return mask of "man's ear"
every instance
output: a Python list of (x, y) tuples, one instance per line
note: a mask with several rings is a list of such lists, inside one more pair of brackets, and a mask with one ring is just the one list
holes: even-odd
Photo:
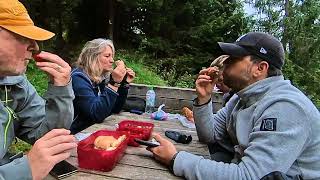
[(268, 62), (264, 61), (260, 61), (262, 62), (257, 63), (257, 67), (255, 72), (254, 74), (256, 77), (267, 76), (267, 71), (268, 73), (269, 66)]

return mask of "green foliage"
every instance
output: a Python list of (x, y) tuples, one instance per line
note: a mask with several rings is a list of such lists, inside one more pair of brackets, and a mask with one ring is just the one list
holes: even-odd
[(194, 81), (194, 77), (190, 76), (198, 73), (201, 68), (208, 65), (212, 56), (218, 56), (220, 53), (217, 46), (217, 41), (226, 41), (233, 42), (238, 36), (246, 31), (248, 19), (244, 17), (241, 4), (236, 1), (230, 3), (223, 1), (192, 1), (188, 0), (182, 1), (168, 0), (154, 2), (152, 5), (146, 4), (141, 8), (146, 10), (140, 13), (147, 18), (143, 19), (145, 23), (139, 26), (144, 34), (137, 34), (133, 37), (139, 36), (140, 41), (139, 48), (140, 52), (146, 52), (151, 55), (149, 61), (145, 62), (149, 64), (151, 61), (156, 63), (156, 71), (168, 82), (170, 86), (184, 86), (193, 87)]
[(296, 64), (305, 69), (309, 69), (307, 71), (315, 75), (317, 75), (314, 72), (320, 69), (320, 15), (320, 2), (313, 0), (307, 0), (300, 4), (293, 4), (291, 8), (291, 12), (292, 16), (290, 16), (286, 19), (287, 33), (287, 37), (289, 44), (289, 58)]
[(28, 79), (33, 85), (36, 89), (39, 94), (39, 95), (43, 95), (46, 90), (47, 90), (48, 84), (48, 76), (42, 71), (37, 68), (34, 61), (31, 61), (28, 65), (26, 74)]
[(287, 52), (288, 58), (289, 59), (286, 63), (284, 70), (284, 75), (311, 98), (315, 104), (320, 108), (320, 90), (319, 86), (320, 82), (320, 38), (320, 1), (316, 0), (294, 1), (287, 0), (283, 1), (271, 0), (247, 0), (255, 5), (259, 13), (256, 17), (255, 29), (261, 30), (272, 34), (280, 38)]
[(319, 85), (320, 83), (320, 78), (309, 72), (297, 65), (292, 62), (291, 60), (287, 59), (284, 68), (283, 72), (286, 78), (292, 81), (292, 83), (308, 96), (319, 109), (320, 107), (320, 95), (319, 97), (320, 91)]
[[(197, 74), (202, 67), (208, 65), (208, 59), (219, 54), (217, 45), (217, 41), (233, 41), (241, 34), (247, 31), (247, 26), (249, 19), (245, 18), (240, 1), (208, 0), (197, 1), (191, 0), (136, 0), (138, 1), (124, 0), (120, 1), (116, 0), (104, 1), (106, 0), (65, 0), (59, 1), (21, 0), (26, 6), (35, 22), (35, 23), (57, 33), (54, 39), (44, 43), (42, 46), (51, 49), (68, 62), (73, 62), (80, 46), (85, 42), (94, 38), (103, 37), (108, 38), (110, 27), (112, 24), (114, 41), (117, 49), (123, 48), (126, 49), (135, 48), (139, 50), (142, 54), (146, 53), (151, 56), (143, 64), (153, 64), (153, 67), (157, 67), (157, 73), (161, 72), (165, 78), (173, 77), (180, 80), (184, 74)], [(180, 83), (167, 79), (170, 85), (174, 86)], [(108, 12), (113, 12), (114, 22), (111, 24), (108, 23), (112, 15)], [(171, 67), (168, 62), (177, 65)], [(180, 67), (175, 70), (174, 67)]]
[(32, 146), (29, 144), (19, 139), (17, 139), (17, 141), (12, 144), (9, 148), (9, 152), (15, 153), (22, 152), (20, 151), (25, 152), (26, 152), (30, 150)]
[(119, 59), (123, 60), (126, 64), (126, 66), (134, 70), (136, 74), (136, 78), (134, 79), (134, 83), (144, 84), (153, 85), (158, 85), (163, 86), (167, 85), (167, 82), (162, 79), (159, 75), (151, 70), (152, 65), (150, 66), (141, 64), (141, 63), (146, 56), (138, 53), (135, 53), (123, 50), (118, 50), (116, 54), (116, 58)]

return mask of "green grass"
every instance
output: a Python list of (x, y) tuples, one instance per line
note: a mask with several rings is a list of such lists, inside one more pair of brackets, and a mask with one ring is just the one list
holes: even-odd
[(147, 58), (146, 56), (139, 54), (130, 52), (123, 50), (118, 50), (116, 54), (116, 59), (120, 59), (124, 61), (127, 67), (128, 67), (134, 70), (136, 74), (136, 78), (134, 79), (134, 83), (152, 85), (166, 86), (167, 85), (167, 81), (163, 80), (160, 75), (151, 70), (153, 66), (154, 65), (151, 65), (147, 66), (143, 64), (145, 58)]
[[(167, 82), (163, 80), (160, 76), (151, 70), (151, 66), (147, 67), (142, 63), (144, 56), (138, 54), (132, 53), (127, 53), (129, 52), (123, 50), (119, 50), (117, 53), (117, 58), (120, 59), (124, 60), (127, 66), (127, 67), (131, 68), (135, 71), (136, 75), (134, 82), (135, 83), (153, 85), (158, 85), (163, 86), (167, 85)], [(35, 88), (40, 95), (43, 95), (47, 88), (48, 84), (48, 78), (46, 74), (38, 69), (35, 65), (33, 61), (31, 61), (28, 66), (27, 72), (26, 74), (28, 79)], [(10, 146), (9, 151), (12, 152), (16, 152), (16, 153), (20, 151), (26, 152), (26, 151), (30, 150), (31, 146), (23, 141), (21, 140), (17, 140), (19, 141), (15, 142)]]
[(26, 74), (28, 79), (31, 83), (36, 89), (39, 94), (40, 95), (42, 96), (47, 89), (48, 85), (48, 76), (42, 71), (37, 68), (34, 61), (31, 61), (28, 65), (27, 72)]

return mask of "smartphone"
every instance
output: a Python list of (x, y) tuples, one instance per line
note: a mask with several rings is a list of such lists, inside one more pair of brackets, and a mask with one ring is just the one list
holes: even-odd
[(160, 145), (160, 143), (155, 141), (146, 141), (139, 139), (135, 138), (134, 140), (136, 140), (134, 141), (141, 145), (144, 145), (150, 147), (156, 147)]
[(62, 179), (72, 175), (73, 174), (77, 172), (77, 167), (76, 167), (64, 160), (65, 161), (62, 161), (55, 165), (51, 171), (50, 172), (51, 175), (58, 179)]

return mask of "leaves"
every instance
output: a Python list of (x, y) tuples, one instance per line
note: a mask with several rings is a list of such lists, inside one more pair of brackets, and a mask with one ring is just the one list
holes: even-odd
[(293, 83), (309, 96), (318, 107), (320, 107), (320, 87), (319, 89), (320, 77), (319, 73), (320, 65), (320, 1), (316, 0), (293, 1), (285, 0), (286, 1), (268, 0), (249, 0), (258, 10), (259, 14), (255, 26), (266, 32), (268, 32), (280, 38), (286, 48), (288, 56), (284, 71), (286, 77), (293, 81)]

